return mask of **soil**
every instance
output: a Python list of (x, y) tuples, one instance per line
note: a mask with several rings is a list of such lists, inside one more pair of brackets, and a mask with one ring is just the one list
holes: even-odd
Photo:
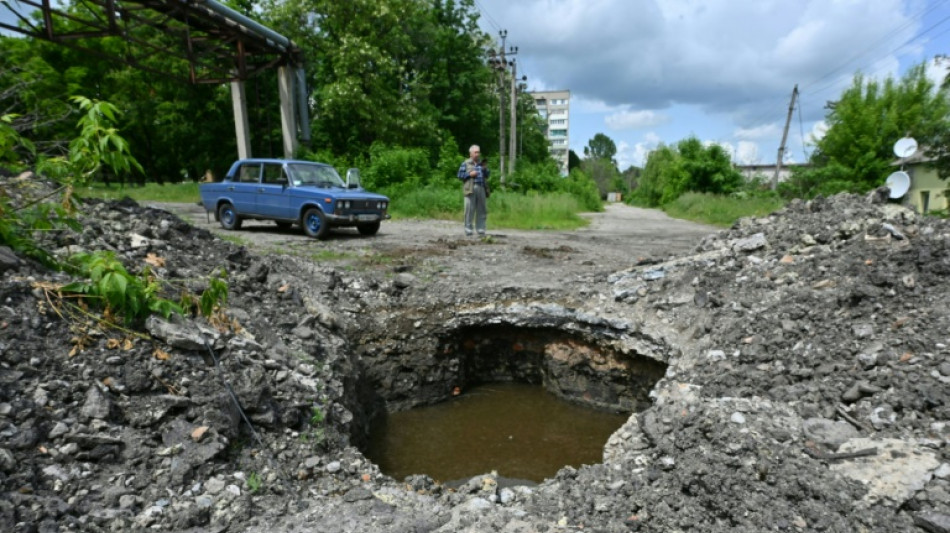
[(659, 210), (643, 209), (618, 203), (606, 204), (604, 212), (584, 214), (591, 224), (576, 231), (525, 231), (492, 228), (490, 213), (488, 239), (466, 238), (460, 221), (402, 219), (385, 221), (378, 234), (371, 238), (360, 236), (354, 228), (340, 228), (333, 231), (326, 241), (314, 241), (304, 236), (298, 229), (278, 230), (274, 223), (265, 221), (245, 221), (241, 232), (225, 231), (200, 205), (155, 203), (155, 207), (167, 209), (200, 228), (209, 230), (222, 237), (233, 237), (250, 248), (265, 253), (277, 250), (302, 256), (313, 255), (343, 267), (376, 262), (429, 263), (442, 280), (453, 283), (466, 279), (465, 285), (563, 289), (563, 277), (591, 275), (619, 270), (641, 262), (688, 252), (703, 236), (715, 232), (718, 228), (671, 218)]
[[(110, 250), (134, 273), (145, 269), (182, 292), (202, 293), (213, 274), (226, 271), (230, 295), (218, 318), (153, 318), (130, 329), (114, 328), (60, 298), (56, 289), (72, 279), (0, 248), (0, 530), (11, 531), (485, 532), (628, 531), (944, 532), (950, 529), (950, 322), (944, 306), (950, 294), (950, 224), (886, 202), (880, 190), (867, 197), (846, 195), (794, 203), (767, 217), (743, 220), (726, 231), (669, 219), (660, 213), (613, 204), (576, 232), (528, 232), (492, 229), (485, 240), (464, 237), (460, 222), (386, 221), (375, 238), (340, 229), (323, 242), (262, 222), (237, 233), (220, 230), (196, 205), (141, 206), (132, 201), (87, 203), (80, 230), (37, 234), (44, 246), (62, 255), (85, 250)], [(489, 377), (535, 381), (568, 400), (633, 412), (606, 444), (602, 463), (564, 470), (539, 485), (520, 484), (489, 472), (450, 487), (420, 474), (399, 481), (384, 475), (359, 450), (374, 413), (436, 401)], [(7, 178), (3, 189), (20, 205), (46, 193), (26, 190), (35, 178)]]

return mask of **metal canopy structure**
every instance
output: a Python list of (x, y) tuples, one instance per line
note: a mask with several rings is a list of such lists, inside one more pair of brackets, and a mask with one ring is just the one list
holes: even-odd
[[(290, 157), (296, 149), (296, 131), (299, 123), (301, 140), (309, 142), (310, 133), (301, 52), (291, 40), (220, 3), (210, 0), (131, 1), (117, 0), (74, 0), (67, 2), (55, 2), (51, 0), (0, 0), (0, 15), (9, 12), (8, 16), (0, 18), (0, 29), (63, 45), (143, 70), (191, 83), (231, 83), (240, 158), (250, 157), (250, 149), (243, 86), (245, 80), (277, 67), (281, 104), (285, 156)], [(100, 44), (103, 38), (119, 38), (125, 46), (107, 49)]]
[[(70, 2), (66, 9), (48, 0), (2, 0), (2, 4), (20, 21), (17, 25), (0, 22), (0, 27), (12, 32), (68, 46), (137, 68), (196, 83), (223, 83), (247, 79), (270, 68), (300, 64), (299, 49), (288, 39), (219, 3), (205, 0), (137, 1), (107, 0), (81, 0)], [(126, 44), (119, 55), (111, 54), (95, 41), (107, 37), (121, 38)]]

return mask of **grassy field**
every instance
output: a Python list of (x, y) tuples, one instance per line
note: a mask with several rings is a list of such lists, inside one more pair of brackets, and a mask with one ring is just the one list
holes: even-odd
[[(489, 226), (499, 228), (538, 230), (564, 230), (575, 229), (587, 225), (588, 221), (579, 215), (581, 207), (573, 197), (565, 193), (545, 194), (523, 194), (499, 191), (492, 194), (487, 203)], [(395, 218), (431, 218), (462, 221), (463, 215), (463, 199), (460, 188), (422, 188), (392, 201), (391, 215)]]
[(741, 197), (716, 195), (699, 193), (686, 193), (671, 203), (663, 206), (663, 210), (672, 217), (723, 227), (729, 227), (741, 218), (763, 216), (773, 212), (784, 206), (784, 202), (780, 198), (766, 197)]

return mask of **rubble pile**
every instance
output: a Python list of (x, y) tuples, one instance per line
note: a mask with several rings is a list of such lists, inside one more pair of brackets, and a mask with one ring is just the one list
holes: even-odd
[(603, 278), (566, 275), (558, 292), (504, 290), (504, 299), (524, 305), (546, 298), (574, 311), (563, 316), (600, 317), (667, 343), (666, 373), (651, 393), (653, 406), (632, 416), (605, 446), (603, 464), (565, 469), (538, 486), (509, 486), (490, 472), (452, 489), (421, 475), (397, 481), (384, 475), (357, 450), (370, 418), (372, 386), (360, 355), (360, 331), (388, 323), (393, 345), (413, 343), (436, 325), (396, 315), (410, 309), (472, 309), (501, 295), (410, 276), (399, 270), (342, 270), (300, 256), (260, 255), (187, 224), (173, 214), (127, 202), (86, 202), (82, 232), (53, 232), (40, 237), (48, 248), (61, 254), (110, 249), (134, 273), (149, 265), (154, 275), (197, 295), (223, 267), (229, 283), (225, 322), (194, 318), (150, 319), (137, 330), (109, 327), (90, 315), (70, 312), (55, 290), (72, 278), (6, 252), (0, 284), (0, 528), (4, 531), (286, 531), (357, 532), (713, 531), (950, 532), (950, 321), (943, 305), (950, 297), (950, 224), (883, 201), (879, 193), (868, 196), (842, 195), (791, 204), (766, 218), (747, 219), (702, 241), (688, 256), (636, 261)]

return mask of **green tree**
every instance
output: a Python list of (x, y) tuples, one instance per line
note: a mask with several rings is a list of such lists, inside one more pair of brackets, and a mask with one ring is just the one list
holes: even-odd
[(593, 138), (589, 140), (588, 144), (584, 149), (585, 157), (591, 159), (605, 159), (612, 162), (617, 151), (615, 142), (603, 133), (597, 133)]
[(639, 178), (639, 184), (633, 195), (634, 201), (651, 206), (660, 206), (670, 202), (687, 192), (694, 192), (718, 194), (728, 194), (738, 189), (742, 183), (742, 177), (732, 166), (729, 156), (721, 146), (715, 144), (706, 146), (694, 136), (680, 141), (673, 147), (662, 145), (650, 153), (642, 173)]
[[(837, 101), (829, 103), (825, 120), (829, 127), (824, 137), (817, 142), (816, 149), (811, 158), (814, 169), (799, 173), (794, 177), (800, 182), (791, 184), (786, 190), (797, 189), (804, 191), (806, 195), (818, 193), (829, 194), (843, 190), (863, 192), (880, 186), (892, 169), (891, 164), (895, 158), (892, 149), (894, 142), (907, 135), (932, 143), (946, 131), (950, 109), (945, 88), (937, 90), (928, 78), (923, 63), (912, 68), (898, 81), (889, 76), (883, 83), (857, 73), (851, 86), (845, 90)], [(815, 187), (806, 189), (806, 183), (814, 183)]]
[(609, 159), (588, 157), (581, 162), (580, 170), (592, 180), (596, 185), (599, 191), (601, 198), (606, 198), (608, 192), (615, 191), (615, 188), (619, 174), (613, 162)]

